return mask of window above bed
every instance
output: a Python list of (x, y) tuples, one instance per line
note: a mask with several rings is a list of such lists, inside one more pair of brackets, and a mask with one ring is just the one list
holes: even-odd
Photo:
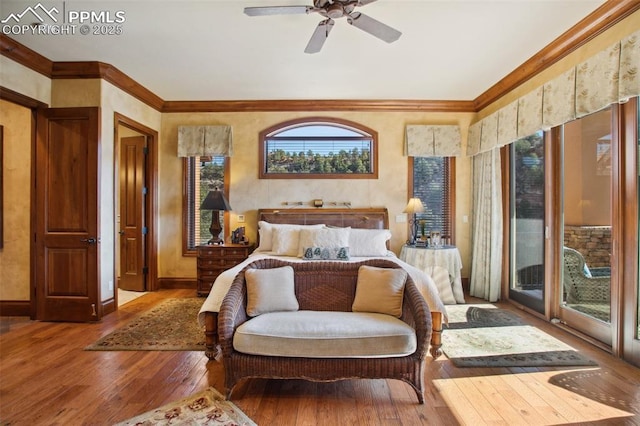
[(324, 179), (377, 179), (378, 175), (377, 132), (357, 123), (335, 118), (322, 117), (300, 119), (283, 122), (262, 131), (259, 136), (260, 148), (259, 163), (260, 171), (258, 176), (262, 179), (299, 179), (303, 178)]

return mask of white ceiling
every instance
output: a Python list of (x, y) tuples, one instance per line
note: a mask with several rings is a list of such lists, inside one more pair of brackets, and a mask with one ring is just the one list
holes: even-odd
[[(11, 35), (9, 36), (53, 61), (98, 61), (111, 64), (165, 100), (385, 99), (430, 100), (473, 100), (602, 4), (603, 0), (550, 0), (456, 1), (380, 0), (356, 9), (403, 32), (398, 41), (388, 44), (348, 24), (344, 18), (338, 20), (320, 54), (305, 54), (304, 49), (318, 22), (325, 19), (318, 14), (250, 17), (242, 12), (246, 6), (311, 5), (311, 0), (261, 0), (155, 1), (151, 0), (119, 1), (40, 1), (47, 8), (53, 6), (66, 11), (92, 11), (125, 12), (121, 35), (80, 35), (78, 28), (75, 35)], [(20, 1), (0, 0), (0, 20), (38, 4), (38, 0)]]

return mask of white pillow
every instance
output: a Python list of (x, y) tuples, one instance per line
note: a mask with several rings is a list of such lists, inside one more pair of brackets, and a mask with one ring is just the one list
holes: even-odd
[(404, 269), (394, 268), (382, 268), (363, 265), (359, 268), (354, 301), (352, 307), (352, 312), (369, 312), (386, 314), (400, 318), (402, 314), (402, 308), (404, 288), (407, 277), (407, 273)]
[(319, 248), (332, 249), (349, 247), (349, 237), (351, 228), (333, 228), (311, 229), (301, 229), (299, 236), (299, 245), (298, 256), (302, 257), (305, 249), (314, 247)]
[(245, 271), (245, 277), (247, 289), (247, 315), (251, 317), (257, 316), (268, 312), (289, 311), (298, 311), (299, 305), (295, 295), (294, 274), (294, 269), (290, 266), (267, 269), (249, 269)]
[(310, 225), (284, 224), (274, 224), (264, 221), (259, 221), (258, 224), (259, 230), (258, 230), (260, 238), (259, 245), (255, 251), (273, 251), (273, 230), (277, 228), (322, 228), (326, 226), (324, 224)]
[(296, 227), (278, 227), (273, 229), (273, 241), (272, 252), (277, 255), (298, 257), (300, 228)]
[(391, 237), (391, 232), (387, 229), (366, 229), (352, 228), (349, 235), (349, 240), (350, 256), (360, 257), (381, 256), (387, 256), (388, 252), (387, 246), (387, 242)]

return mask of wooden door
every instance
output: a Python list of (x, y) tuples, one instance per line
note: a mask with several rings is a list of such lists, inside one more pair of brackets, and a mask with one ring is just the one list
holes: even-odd
[(36, 297), (36, 319), (48, 321), (95, 321), (101, 318), (100, 303), (98, 201), (99, 108), (61, 108), (39, 110), (37, 120), (36, 171), (35, 195), (36, 201), (35, 269)]
[(145, 216), (145, 191), (146, 137), (142, 136), (136, 136), (121, 139), (120, 158), (120, 228), (119, 232), (120, 238), (120, 277), (119, 288), (126, 290), (141, 291), (146, 291), (146, 272), (145, 239), (146, 235)]

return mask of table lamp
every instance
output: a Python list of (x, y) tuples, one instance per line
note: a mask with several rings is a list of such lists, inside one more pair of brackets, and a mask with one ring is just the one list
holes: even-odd
[(413, 245), (416, 241), (417, 235), (417, 221), (416, 214), (424, 211), (424, 206), (419, 198), (411, 198), (403, 211), (405, 213), (411, 214), (409, 221), (410, 225), (410, 229), (411, 235), (410, 234), (409, 244)]
[(212, 218), (209, 230), (213, 237), (208, 242), (208, 244), (221, 244), (225, 241), (219, 237), (222, 230), (219, 216), (221, 211), (230, 211), (232, 209), (222, 192), (217, 188), (209, 192), (201, 204), (200, 210), (212, 210)]

